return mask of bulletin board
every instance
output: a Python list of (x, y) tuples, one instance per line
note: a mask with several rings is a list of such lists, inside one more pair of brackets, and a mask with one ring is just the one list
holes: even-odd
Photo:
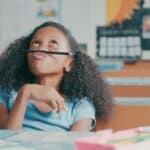
[(142, 35), (141, 39), (142, 43), (142, 49), (148, 51), (150, 51), (150, 9), (148, 8), (144, 8), (142, 11)]
[(141, 59), (142, 54), (141, 39), (141, 29), (142, 11), (143, 0), (107, 0), (106, 7), (106, 26), (97, 26), (96, 34), (97, 46), (96, 44), (97, 50), (97, 57), (111, 58), (120, 59), (130, 62), (136, 61)]

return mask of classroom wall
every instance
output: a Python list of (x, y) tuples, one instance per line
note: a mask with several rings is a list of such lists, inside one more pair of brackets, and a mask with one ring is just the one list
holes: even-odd
[(150, 1), (148, 0), (144, 0), (144, 6), (142, 7), (150, 7)]
[[(96, 44), (96, 26), (101, 25), (105, 25), (106, 23), (106, 0), (61, 0), (62, 4), (61, 9), (61, 21), (65, 26), (69, 28), (79, 43), (87, 43), (88, 50), (88, 54), (94, 58), (95, 58)], [(23, 1), (25, 0), (15, 0), (11, 1), (1, 0), (0, 11), (0, 19), (2, 23), (0, 25), (0, 52), (3, 51), (5, 46), (16, 37), (20, 37), (20, 35), (24, 35), (25, 33), (29, 32), (32, 27), (33, 29), (33, 25), (37, 24), (35, 17), (33, 13), (27, 11), (27, 8), (31, 8), (33, 10), (35, 9), (34, 0), (29, 0)], [(17, 2), (17, 3), (16, 7), (19, 8), (19, 4), (20, 5), (24, 6), (22, 12), (25, 12), (27, 15), (21, 19), (19, 23), (21, 24), (16, 27), (16, 36), (11, 33), (12, 24), (15, 25), (15, 22), (16, 24), (18, 20), (18, 16), (20, 16), (20, 13), (18, 13), (12, 22), (9, 18), (10, 15), (8, 10), (12, 5), (15, 1)], [(146, 51), (143, 54), (143, 58), (150, 58), (150, 53)], [(145, 0), (144, 7), (150, 7), (150, 2), (149, 0)]]
[(96, 43), (96, 28), (94, 28), (98, 25), (104, 25), (105, 23), (105, 14), (106, 8), (105, 6), (106, 0), (79, 0), (73, 1), (69, 0), (65, 0), (63, 1), (62, 14), (62, 23), (70, 28), (77, 41), (81, 43), (87, 43), (88, 50), (88, 54), (94, 58), (95, 57)]
[[(102, 26), (105, 22), (105, 0), (73, 0), (61, 0), (62, 4), (61, 9), (61, 21), (65, 26), (69, 28), (79, 43), (87, 43), (87, 46), (89, 50), (88, 52), (93, 58), (95, 55), (95, 26), (101, 24)], [(34, 25), (38, 24), (37, 20), (35, 18), (34, 13), (33, 13), (36, 6), (35, 5), (34, 0), (25, 0), (27, 1), (21, 0), (17, 0), (9, 1), (1, 0), (0, 11), (0, 18), (1, 22), (3, 22), (0, 26), (0, 52), (4, 50), (4, 49), (10, 42), (19, 37), (26, 34), (27, 33), (32, 29)], [(8, 13), (10, 8), (11, 10), (13, 6), (16, 1), (16, 9), (17, 7), (18, 12), (18, 14), (16, 10), (16, 16), (13, 14)], [(12, 31), (12, 27), (16, 25), (16, 33), (15, 35)], [(28, 12), (29, 8), (33, 10), (33, 12)], [(12, 21), (12, 15), (14, 19)], [(19, 8), (22, 10), (18, 10)], [(21, 19), (21, 15), (23, 16)]]
[[(73, 34), (79, 42), (84, 43), (88, 43), (88, 54), (94, 58), (95, 58), (96, 44), (96, 39), (95, 41), (96, 35), (96, 26), (105, 25), (106, 25), (106, 0), (81, 0), (83, 1), (78, 0), (74, 1), (68, 0), (64, 0), (62, 9), (63, 14), (62, 19), (64, 24), (70, 28)], [(144, 51), (143, 54), (143, 59), (149, 59), (150, 57), (150, 52), (148, 51)], [(150, 2), (149, 0), (145, 0), (144, 2), (144, 6), (142, 7), (150, 7)], [(69, 13), (72, 12), (74, 13)]]
[(89, 22), (90, 18), (90, 0), (77, 0), (73, 1), (69, 0), (64, 0), (62, 4), (62, 18), (61, 22), (72, 31), (72, 33), (79, 42), (83, 43), (88, 42), (89, 32), (86, 31), (89, 31), (90, 26)]

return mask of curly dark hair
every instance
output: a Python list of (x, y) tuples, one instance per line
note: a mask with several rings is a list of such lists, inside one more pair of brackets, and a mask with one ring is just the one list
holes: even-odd
[(0, 87), (7, 90), (8, 94), (13, 90), (19, 90), (21, 86), (27, 83), (35, 83), (35, 77), (30, 71), (28, 67), (27, 57), (27, 53), (25, 53), (24, 49), (28, 49), (31, 41), (35, 33), (40, 29), (44, 27), (54, 27), (60, 30), (64, 34), (68, 41), (70, 47), (72, 51), (74, 60), (72, 70), (64, 73), (64, 77), (61, 83), (60, 88), (61, 92), (70, 98), (78, 97), (80, 98), (85, 96), (90, 98), (94, 102), (96, 110), (96, 116), (103, 118), (108, 118), (111, 112), (112, 108), (113, 100), (110, 88), (105, 81), (99, 71), (97, 71), (97, 66), (93, 60), (86, 54), (81, 51), (78, 44), (74, 38), (71, 34), (63, 25), (53, 22), (46, 22), (39, 26), (34, 29), (32, 33), (27, 36), (19, 38), (9, 45), (0, 57)]

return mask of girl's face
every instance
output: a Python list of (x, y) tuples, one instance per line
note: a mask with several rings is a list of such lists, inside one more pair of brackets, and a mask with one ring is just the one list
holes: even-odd
[[(72, 61), (72, 57), (68, 55), (64, 55), (48, 54), (37, 52), (39, 53), (28, 53), (27, 57), (28, 61), (28, 64), (31, 72), (38, 77), (42, 75), (56, 74), (63, 73), (65, 68), (69, 68), (71, 65)], [(29, 49), (32, 50), (42, 50), (51, 51), (66, 52), (70, 52), (70, 50), (68, 42), (64, 34), (58, 29), (54, 27), (44, 27), (40, 29), (34, 34), (34, 35), (31, 41)]]

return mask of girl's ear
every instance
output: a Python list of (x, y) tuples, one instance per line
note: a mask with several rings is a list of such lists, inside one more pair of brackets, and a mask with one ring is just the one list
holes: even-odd
[(66, 72), (70, 72), (72, 68), (73, 64), (73, 58), (71, 57), (69, 57), (65, 65), (65, 70)]

